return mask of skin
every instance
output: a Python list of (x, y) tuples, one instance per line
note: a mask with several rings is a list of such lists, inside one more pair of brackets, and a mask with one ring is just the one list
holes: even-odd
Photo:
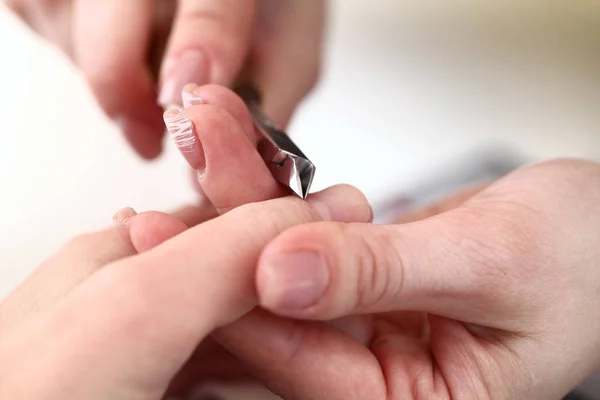
[[(374, 336), (368, 349), (322, 333), (311, 324), (292, 323), (266, 316), (262, 323), (282, 338), (277, 349), (262, 349), (260, 356), (250, 351), (246, 356), (265, 369), (282, 354), (287, 369), (306, 378), (300, 384), (289, 380), (284, 388), (275, 381), (282, 378), (275, 370), (267, 370), (274, 388), (292, 398), (309, 398), (308, 388), (325, 392), (333, 399), (364, 398), (368, 393), (372, 398), (417, 399), (424, 398), (457, 399), (559, 399), (599, 367), (599, 342), (600, 320), (598, 316), (600, 277), (596, 267), (600, 261), (600, 242), (597, 236), (600, 165), (577, 160), (557, 160), (522, 168), (475, 194), (466, 193), (464, 203), (455, 198), (446, 206), (432, 208), (440, 214), (398, 225), (382, 225), (319, 223), (290, 229), (269, 244), (262, 254), (257, 273), (257, 286), (262, 306), (275, 314), (305, 320), (323, 320), (349, 315), (373, 315)], [(320, 292), (309, 286), (306, 272), (302, 288), (318, 295), (301, 307), (290, 307), (290, 298), (299, 293), (286, 277), (297, 267), (284, 257), (299, 252), (316, 252), (323, 261), (329, 278)], [(338, 364), (360, 366), (346, 369), (343, 377), (334, 372)], [(328, 349), (336, 349), (330, 360), (320, 356)], [(302, 264), (303, 271), (313, 268), (309, 263)], [(321, 368), (307, 368), (318, 361)], [(366, 377), (355, 384), (357, 375)]]
[[(263, 310), (255, 310), (213, 335), (228, 351), (238, 357), (261, 382), (286, 399), (310, 399), (314, 393), (326, 393), (331, 399), (376, 398), (413, 399), (426, 398), (559, 399), (599, 366), (598, 317), (600, 277), (594, 267), (600, 260), (599, 241), (595, 233), (600, 215), (595, 206), (600, 198), (600, 165), (578, 160), (556, 160), (523, 168), (494, 183), (470, 189), (390, 225), (319, 223), (293, 227), (270, 242), (261, 254), (255, 282)], [(308, 259), (297, 265), (285, 255), (315, 251), (326, 263), (328, 280), (320, 293), (307, 286), (311, 264)], [(236, 100), (221, 90), (219, 98), (225, 108), (245, 127), (247, 115)], [(315, 321), (327, 321), (356, 316), (352, 329), (333, 330)], [(366, 344), (349, 335), (359, 323), (370, 336)], [(301, 307), (290, 307), (290, 297), (307, 298), (307, 291), (315, 298)], [(199, 185), (211, 194), (210, 180), (200, 178)], [(249, 190), (238, 199), (270, 192)], [(184, 111), (193, 116), (202, 107)], [(197, 90), (209, 92), (218, 88), (206, 87)], [(226, 213), (229, 204), (216, 207)], [(196, 129), (200, 136), (211, 130)], [(252, 131), (245, 131), (253, 145)], [(300, 290), (294, 285), (302, 278)]]
[[(129, 142), (142, 157), (152, 159), (161, 154), (164, 126), (160, 117), (164, 107), (178, 103), (180, 91), (188, 82), (203, 85), (210, 83), (231, 86), (242, 76), (251, 81), (263, 92), (265, 110), (280, 126), (285, 126), (299, 103), (316, 82), (320, 63), (326, 4), (323, 0), (142, 0), (124, 2), (119, 0), (3, 0), (5, 4), (24, 20), (31, 28), (63, 50), (81, 69), (104, 112), (120, 126)], [(101, 41), (103, 46), (94, 46)]]
[[(248, 151), (254, 151), (251, 133), (244, 130), (234, 94), (223, 90), (223, 107), (212, 104), (195, 105), (182, 112), (193, 121), (195, 132), (201, 139), (207, 160), (199, 183), (222, 215), (168, 239), (169, 235), (186, 228), (182, 221), (170, 219), (137, 226), (137, 215), (125, 222), (130, 239), (110, 245), (90, 239), (75, 241), (91, 247), (67, 246), (52, 274), (52, 261), (15, 292), (0, 308), (3, 328), (0, 349), (3, 381), (0, 392), (6, 398), (66, 398), (121, 398), (159, 399), (201, 341), (210, 334), (261, 382), (286, 399), (310, 399), (318, 392), (332, 399), (375, 398), (410, 399), (432, 398), (449, 399), (558, 399), (599, 366), (600, 319), (598, 315), (600, 278), (596, 267), (600, 259), (597, 227), (600, 220), (600, 166), (577, 160), (557, 160), (523, 168), (479, 191), (433, 209), (439, 214), (396, 225), (370, 225), (371, 211), (361, 195), (345, 186), (340, 196), (325, 192), (307, 203), (292, 197), (235, 206), (239, 198), (228, 198), (210, 174), (230, 165), (229, 177), (244, 177), (242, 163), (218, 164), (218, 134), (249, 144)], [(321, 293), (309, 285), (314, 264), (286, 262), (287, 254), (317, 252), (325, 262), (327, 278)], [(356, 315), (364, 316), (358, 322), (372, 328), (366, 345), (348, 333), (319, 322)], [(152, 226), (167, 229), (165, 242), (141, 254)], [(95, 269), (88, 264), (90, 248), (101, 249)], [(295, 285), (299, 280), (281, 279), (301, 267), (302, 287)], [(307, 291), (315, 301), (300, 308), (294, 296), (307, 300)], [(260, 195), (249, 190), (235, 196)], [(54, 340), (40, 342), (41, 334)], [(265, 166), (257, 162), (256, 175)], [(208, 87), (207, 98), (217, 89)], [(202, 128), (220, 126), (222, 131)], [(253, 159), (248, 153), (239, 159)]]
[[(172, 215), (154, 212), (137, 214), (131, 209), (122, 210), (115, 217), (115, 225), (103, 231), (76, 237), (39, 267), (37, 271), (0, 304), (0, 398), (73, 398), (160, 399), (168, 391), (170, 396), (183, 393), (202, 380), (217, 378), (244, 378), (248, 374), (233, 357), (212, 341), (204, 344), (204, 339), (217, 328), (228, 324), (254, 308), (257, 303), (254, 281), (254, 270), (261, 250), (269, 240), (293, 224), (326, 219), (342, 221), (368, 221), (371, 217), (370, 207), (361, 193), (349, 186), (337, 186), (311, 196), (307, 202), (291, 197), (244, 205), (216, 219), (203, 208), (188, 207)], [(225, 110), (213, 105), (202, 105), (186, 111), (197, 118), (193, 121), (198, 129), (220, 126), (221, 131), (211, 131), (215, 138), (223, 136), (242, 144), (248, 142), (248, 138), (236, 120)], [(230, 184), (242, 187), (246, 167), (236, 163), (228, 164), (229, 171), (216, 170), (213, 158), (207, 156), (204, 188), (211, 196), (217, 209), (222, 210), (221, 204), (234, 204), (237, 200), (225, 192), (219, 192), (218, 173), (226, 173)], [(218, 160), (230, 150), (219, 141), (211, 142), (207, 137), (203, 147)], [(273, 182), (270, 175), (261, 175), (262, 162), (249, 165), (266, 186)], [(208, 88), (207, 97), (219, 98), (218, 90)], [(276, 185), (272, 194), (282, 196), (287, 193)], [(257, 228), (262, 232), (248, 240), (248, 232)], [(195, 256), (184, 249), (195, 247)], [(246, 147), (248, 152), (256, 153), (255, 147)], [(39, 337), (53, 338), (40, 342)]]

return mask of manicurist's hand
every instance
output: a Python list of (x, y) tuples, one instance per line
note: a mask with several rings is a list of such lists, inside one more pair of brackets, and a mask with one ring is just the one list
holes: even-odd
[[(476, 194), (467, 195), (464, 202), (452, 200), (452, 207), (435, 207), (440, 214), (403, 224), (389, 225), (318, 223), (291, 228), (268, 244), (260, 257), (256, 278), (260, 305), (279, 317), (265, 312), (250, 314), (236, 322), (237, 330), (226, 334), (221, 342), (252, 366), (270, 387), (285, 398), (312, 399), (315, 393), (326, 393), (329, 399), (421, 399), (559, 399), (600, 366), (600, 234), (600, 164), (574, 160), (559, 160), (522, 168)], [(369, 316), (373, 336), (366, 346), (312, 322), (353, 315)], [(269, 338), (253, 348), (239, 344), (245, 341), (259, 341), (259, 337)], [(308, 320), (302, 324), (292, 319)]]
[(324, 0), (111, 0), (4, 0), (5, 4), (19, 15), (29, 26), (63, 50), (82, 70), (105, 113), (121, 127), (126, 137), (140, 155), (146, 158), (154, 158), (161, 152), (164, 127), (161, 120), (162, 106), (179, 103), (181, 89), (188, 83), (203, 84), (213, 83), (230, 86), (242, 75), (253, 82), (263, 93), (265, 110), (276, 123), (285, 126), (297, 105), (315, 83), (320, 65), (321, 50), (326, 4)]

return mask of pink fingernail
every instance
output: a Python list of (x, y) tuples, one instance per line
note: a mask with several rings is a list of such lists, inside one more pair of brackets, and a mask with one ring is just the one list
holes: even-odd
[(202, 98), (200, 94), (200, 87), (196, 84), (191, 83), (184, 87), (181, 95), (184, 108), (189, 108), (195, 105), (205, 104)]
[(177, 109), (171, 109), (164, 112), (163, 116), (167, 129), (173, 141), (191, 167), (199, 171), (203, 171), (205, 167), (205, 161), (203, 149), (195, 132), (194, 126), (190, 118)]
[(315, 253), (291, 253), (277, 256), (267, 262), (262, 271), (265, 277), (264, 284), (261, 284), (261, 302), (269, 307), (279, 311), (297, 311), (315, 304), (325, 292), (329, 282), (329, 271), (322, 257)]
[(209, 79), (209, 66), (208, 59), (202, 51), (198, 50), (187, 50), (175, 58), (165, 61), (163, 79), (158, 100), (159, 104), (166, 107), (172, 104), (182, 105), (181, 94), (183, 89), (187, 84), (194, 83), (200, 85), (208, 83)]

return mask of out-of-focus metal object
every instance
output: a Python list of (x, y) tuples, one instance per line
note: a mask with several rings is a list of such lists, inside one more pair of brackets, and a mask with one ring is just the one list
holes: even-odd
[(286, 186), (303, 199), (307, 197), (312, 184), (316, 169), (314, 165), (289, 137), (286, 133), (280, 129), (265, 115), (260, 106), (261, 97), (257, 89), (248, 84), (241, 84), (234, 90), (244, 100), (249, 110), (256, 128), (260, 131), (264, 138), (259, 144), (259, 150), (262, 156), (276, 180)]

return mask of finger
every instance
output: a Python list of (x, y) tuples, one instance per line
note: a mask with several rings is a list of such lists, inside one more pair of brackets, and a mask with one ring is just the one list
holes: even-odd
[(187, 362), (185, 366), (172, 381), (165, 397), (168, 398), (183, 398), (187, 395), (189, 396), (190, 391), (198, 387), (200, 383), (207, 382), (213, 383), (217, 382), (221, 383), (226, 382), (239, 383), (244, 382), (253, 381), (253, 377), (249, 373), (247, 369), (236, 357), (216, 342), (212, 337), (207, 337), (200, 345)]
[(182, 99), (183, 105), (186, 109), (199, 105), (208, 104), (224, 110), (234, 118), (238, 123), (243, 132), (252, 143), (256, 145), (259, 139), (254, 128), (254, 125), (247, 107), (243, 100), (235, 93), (231, 90), (223, 86), (210, 84), (209, 85), (199, 86), (195, 84), (190, 84), (185, 86), (182, 92)]
[(322, 324), (279, 318), (265, 311), (258, 309), (241, 318), (232, 325), (214, 332), (217, 339), (240, 359), (259, 380), (275, 393), (285, 398), (309, 399), (314, 397), (314, 393), (327, 393), (327, 399), (374, 399), (385, 398), (385, 381), (380, 365), (370, 350), (360, 343)]
[[(261, 249), (277, 234), (291, 226), (320, 219), (318, 213), (306, 202), (293, 197), (243, 206), (221, 217), (200, 225), (183, 233), (148, 252), (113, 264), (99, 272), (75, 289), (67, 299), (57, 306), (41, 331), (54, 338), (52, 345), (31, 350), (49, 362), (58, 358), (70, 369), (57, 369), (45, 378), (50, 382), (61, 382), (65, 377), (61, 374), (72, 374), (75, 370), (83, 388), (104, 388), (112, 382), (126, 382), (146, 389), (147, 397), (158, 396), (165, 390), (170, 380), (193, 352), (197, 344), (211, 331), (236, 319), (254, 307), (257, 301), (254, 286), (254, 271)], [(91, 348), (100, 348), (102, 352), (83, 351)], [(345, 194), (350, 196), (355, 189), (347, 188)], [(84, 369), (84, 365), (94, 365), (94, 370)], [(322, 198), (323, 204), (328, 206), (327, 198)]]
[(37, 33), (60, 48), (68, 57), (72, 57), (72, 6), (70, 1), (48, 2), (13, 0), (5, 0), (4, 4), (11, 9), (20, 17)]
[[(199, 118), (194, 118), (196, 110), (203, 105), (210, 105), (225, 111), (220, 115), (216, 115), (215, 118), (233, 118), (237, 123), (225, 121), (225, 126), (228, 122), (231, 129), (243, 134), (233, 135), (243, 141), (244, 134), (250, 142), (256, 145), (258, 138), (254, 131), (253, 125), (247, 108), (240, 98), (230, 90), (220, 86), (212, 85), (199, 86), (194, 84), (188, 84), (184, 89), (181, 95), (186, 110), (182, 117), (179, 109), (168, 110), (164, 116), (166, 126), (174, 143), (191, 167), (199, 172), (204, 174), (205, 158), (199, 134), (204, 133), (195, 125), (201, 125), (203, 121)], [(217, 131), (212, 134), (222, 134)]]
[(214, 218), (218, 215), (213, 207), (207, 207), (203, 202), (199, 205), (191, 206), (186, 206), (179, 209), (171, 213), (174, 217), (184, 223), (188, 227), (193, 227), (203, 222), (205, 222)]
[(269, 0), (260, 2), (257, 24), (247, 72), (249, 78), (261, 91), (264, 110), (274, 122), (281, 126), (286, 126), (298, 104), (316, 83), (320, 68), (327, 2), (320, 0), (294, 0), (288, 1)]
[(243, 204), (265, 200), (289, 194), (287, 189), (282, 187), (273, 177), (256, 148), (259, 138), (256, 133), (247, 108), (243, 101), (232, 91), (221, 86), (211, 85), (200, 87), (192, 84), (185, 86), (182, 96), (186, 110), (182, 113), (173, 109), (165, 113), (165, 121), (171, 137), (188, 162), (196, 171), (196, 180), (201, 192), (216, 208), (219, 213), (223, 213)]
[[(218, 340), (232, 350), (267, 387), (282, 397), (304, 399), (312, 398), (315, 393), (326, 393), (329, 399), (414, 398), (416, 380), (419, 393), (437, 394), (442, 398), (448, 397), (445, 386), (432, 384), (442, 378), (441, 370), (436, 366), (432, 367), (430, 350), (422, 337), (404, 334), (402, 328), (389, 323), (386, 318), (378, 318), (375, 323), (376, 337), (367, 347), (318, 323), (294, 320), (277, 317), (263, 310), (258, 309), (242, 318), (226, 329), (219, 329), (214, 333)], [(415, 316), (410, 316), (410, 322), (415, 322)]]
[[(154, 10), (154, 0), (127, 1), (109, 0), (100, 2), (93, 0), (79, 0), (75, 3), (74, 30), (74, 45), (75, 57), (101, 106), (108, 116), (116, 121), (133, 147), (145, 158), (155, 158), (161, 151), (161, 141), (164, 129), (160, 116), (162, 111), (156, 103), (156, 93), (152, 76), (147, 66), (147, 50)], [(93, 45), (102, 42), (101, 46)]]
[(14, 12), (20, 16), (22, 16), (24, 12), (24, 5), (22, 1), (14, 0), (4, 0), (3, 4), (9, 9), (10, 9)]
[(255, 10), (255, 0), (181, 0), (170, 40), (161, 72), (161, 87), (159, 101), (161, 105), (181, 104), (180, 94), (185, 84), (194, 83), (201, 85), (211, 83), (226, 85), (233, 84), (247, 55)]
[[(511, 274), (505, 269), (509, 266), (527, 265), (527, 260), (538, 254), (543, 240), (535, 230), (534, 215), (525, 222), (502, 210), (465, 206), (442, 215), (406, 225), (392, 226), (357, 224), (344, 225), (325, 223), (297, 227), (284, 233), (268, 246), (261, 257), (257, 273), (257, 284), (262, 306), (279, 314), (298, 318), (327, 319), (348, 315), (392, 311), (420, 311), (501, 329), (518, 326), (518, 318), (528, 318), (527, 311), (517, 304), (507, 305), (498, 294), (497, 287), (523, 287), (516, 284), (523, 279), (522, 271)], [(527, 293), (513, 293), (514, 298), (526, 297)]]
[[(182, 101), (184, 109), (204, 104), (209, 104), (223, 109), (233, 116), (240, 124), (241, 128), (251, 141), (255, 140), (252, 123), (247, 109), (240, 99), (230, 91), (221, 86), (215, 85), (206, 85), (202, 87), (195, 84), (187, 84), (182, 91)], [(178, 126), (166, 125), (170, 130), (171, 136), (175, 143), (190, 166), (199, 163), (202, 165), (204, 158), (201, 145), (194, 145), (192, 141), (199, 140), (198, 136), (193, 131), (184, 136)], [(199, 195), (205, 208), (215, 214), (219, 214), (208, 198), (199, 180), (203, 174), (193, 169), (190, 175), (193, 187)], [(221, 201), (217, 199), (217, 203)]]
[[(114, 217), (115, 225), (99, 232), (78, 236), (65, 245), (53, 256), (46, 261), (1, 303), (0, 312), (0, 331), (16, 325), (23, 319), (50, 306), (68, 294), (71, 290), (109, 263), (147, 250), (184, 231), (187, 227), (183, 222), (173, 216), (157, 212), (148, 212), (137, 215), (130, 207), (117, 212)], [(191, 212), (186, 211), (192, 221), (195, 216)]]
[(164, 117), (171, 136), (190, 164), (198, 173), (198, 178), (204, 193), (220, 214), (224, 213), (242, 204), (278, 197), (286, 194), (285, 189), (275, 180), (256, 148), (237, 120), (225, 110), (206, 104), (186, 109), (184, 112), (173, 110), (166, 111)]
[(169, 239), (183, 232), (188, 228), (183, 222), (172, 216), (158, 212), (149, 212), (140, 214), (136, 217), (127, 222), (127, 227), (129, 231), (130, 241), (137, 253), (141, 253), (149, 250)]

